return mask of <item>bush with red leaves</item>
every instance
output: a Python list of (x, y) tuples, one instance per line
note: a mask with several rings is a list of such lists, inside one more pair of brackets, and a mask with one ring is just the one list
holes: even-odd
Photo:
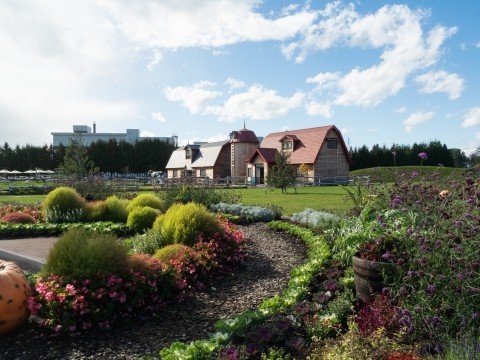
[(27, 224), (32, 224), (36, 222), (35, 218), (32, 215), (20, 211), (9, 213), (0, 218), (0, 222), (11, 223), (16, 224), (20, 223)]

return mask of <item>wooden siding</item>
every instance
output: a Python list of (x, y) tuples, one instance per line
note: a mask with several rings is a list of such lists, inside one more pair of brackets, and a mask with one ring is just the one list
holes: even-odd
[(349, 166), (348, 159), (340, 142), (340, 139), (336, 131), (329, 131), (325, 139), (337, 140), (337, 145), (336, 149), (327, 149), (327, 141), (323, 142), (321, 149), (314, 164), (314, 176), (322, 178), (340, 176), (349, 176)]
[(246, 161), (251, 154), (259, 147), (259, 143), (235, 143), (231, 142), (231, 176), (236, 177), (247, 176), (247, 166)]

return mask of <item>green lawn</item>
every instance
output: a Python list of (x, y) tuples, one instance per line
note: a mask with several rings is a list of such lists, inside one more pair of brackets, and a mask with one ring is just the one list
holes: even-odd
[(281, 206), (283, 215), (290, 215), (294, 213), (300, 212), (306, 208), (318, 210), (326, 210), (332, 212), (339, 212), (344, 213), (352, 208), (353, 204), (345, 191), (339, 186), (323, 186), (321, 187), (303, 187), (297, 188), (297, 194), (292, 187), (288, 189), (288, 193), (282, 193), (280, 189), (270, 191), (263, 188), (253, 188), (236, 190), (242, 195), (242, 203), (245, 205), (258, 205), (262, 206), (271, 205)]
[[(271, 205), (281, 206), (283, 215), (290, 215), (301, 211), (307, 208), (344, 213), (351, 209), (353, 205), (351, 200), (341, 186), (322, 186), (320, 187), (299, 187), (296, 194), (293, 188), (289, 188), (287, 194), (282, 194), (280, 189), (269, 191), (262, 187), (243, 189), (234, 189), (230, 190), (241, 194), (242, 198), (241, 202), (245, 205), (258, 205), (262, 206)], [(414, 171), (418, 172), (420, 177), (427, 175), (433, 172), (439, 173), (440, 177), (437, 181), (445, 182), (450, 179), (454, 178), (460, 180), (464, 179), (467, 169), (448, 168), (433, 166), (414, 166), (410, 167), (389, 167), (364, 169), (350, 172), (350, 177), (361, 176), (369, 176), (373, 182), (393, 182), (396, 176), (402, 173), (410, 173)], [(0, 195), (0, 206), (5, 204), (26, 205), (36, 205), (42, 202), (46, 195), (7, 195)]]
[(39, 205), (45, 199), (46, 195), (0, 195), (0, 206), (3, 205)]

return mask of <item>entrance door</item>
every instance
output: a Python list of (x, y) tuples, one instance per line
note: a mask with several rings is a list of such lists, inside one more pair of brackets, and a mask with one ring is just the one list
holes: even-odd
[(264, 184), (264, 166), (262, 165), (256, 165), (255, 168), (255, 179), (257, 184)]

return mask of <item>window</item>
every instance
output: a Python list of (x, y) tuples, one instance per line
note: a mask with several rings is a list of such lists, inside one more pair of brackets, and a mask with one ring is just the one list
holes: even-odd
[(177, 170), (173, 170), (173, 176), (175, 179), (178, 175)]
[(282, 142), (282, 150), (292, 150), (293, 146), (293, 141), (289, 140), (287, 140)]
[(337, 149), (337, 141), (331, 140), (327, 140), (327, 149)]
[(192, 155), (192, 150), (189, 148), (188, 147), (185, 151), (186, 157), (186, 159), (191, 159)]
[(248, 171), (247, 176), (249, 177), (253, 177), (253, 169), (254, 168), (250, 167), (246, 170)]
[(202, 177), (206, 177), (207, 171), (206, 173), (206, 169), (200, 169), (200, 176)]

